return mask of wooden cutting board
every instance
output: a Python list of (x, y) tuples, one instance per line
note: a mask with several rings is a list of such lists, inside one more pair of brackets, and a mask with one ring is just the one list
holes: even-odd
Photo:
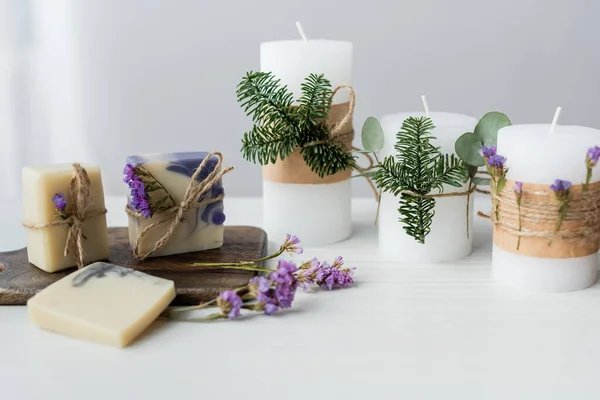
[[(226, 226), (224, 237), (224, 245), (218, 249), (162, 257), (150, 258), (144, 261), (138, 261), (133, 258), (129, 244), (127, 228), (109, 228), (109, 238), (110, 256), (108, 261), (117, 265), (131, 268), (174, 281), (177, 295), (172, 305), (191, 305), (214, 298), (221, 290), (245, 285), (254, 274), (250, 271), (236, 270), (201, 270), (188, 264), (195, 262), (232, 262), (258, 259), (266, 255), (268, 242), (266, 233), (261, 228), (246, 226)], [(0, 305), (25, 305), (28, 299), (44, 288), (74, 271), (75, 268), (54, 273), (47, 273), (28, 263), (26, 248), (15, 251), (0, 253)]]

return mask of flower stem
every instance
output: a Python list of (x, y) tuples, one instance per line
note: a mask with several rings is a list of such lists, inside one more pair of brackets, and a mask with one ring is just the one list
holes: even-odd
[(191, 266), (204, 268), (209, 269), (221, 269), (219, 268), (228, 269), (236, 269), (252, 271), (261, 272), (272, 272), (274, 269), (258, 267), (256, 265), (245, 262), (240, 263), (195, 263)]
[(592, 167), (591, 169), (588, 165), (587, 169), (586, 178), (586, 182), (582, 186), (583, 191), (587, 191), (592, 177)]
[[(469, 221), (470, 203), (470, 199), (471, 193), (468, 193), (466, 198), (467, 202), (466, 209), (466, 230), (467, 238), (468, 240), (470, 235), (469, 228)], [(470, 192), (471, 191), (472, 183), (472, 178), (469, 179), (468, 190), (466, 191)]]
[[(518, 216), (518, 229), (520, 233), (522, 230), (521, 208), (521, 202), (520, 197), (517, 202)], [(517, 245), (516, 249), (518, 250), (520, 249), (521, 237), (519, 234), (517, 241)]]

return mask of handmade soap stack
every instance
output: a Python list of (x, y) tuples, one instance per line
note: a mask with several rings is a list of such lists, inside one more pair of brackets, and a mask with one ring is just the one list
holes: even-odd
[(74, 164), (60, 164), (51, 166), (27, 167), (22, 170), (24, 209), (24, 225), (27, 229), (27, 250), (30, 263), (47, 272), (54, 272), (75, 266), (81, 267), (93, 261), (106, 259), (109, 254), (105, 204), (100, 170), (97, 166)]
[(496, 279), (517, 286), (538, 291), (559, 292), (583, 289), (596, 282), (600, 239), (600, 175), (594, 175), (593, 170), (600, 156), (600, 131), (586, 127), (539, 124), (507, 127), (499, 131), (497, 149), (488, 149), (487, 157), (492, 175), (492, 209), (490, 215), (494, 225), (493, 269)]
[(193, 152), (139, 155), (128, 157), (125, 172), (125, 180), (130, 188), (127, 210), (129, 215), (129, 235), (134, 254), (140, 258), (169, 255), (211, 249), (221, 247), (223, 242), (225, 216), (223, 208), (224, 191), (221, 178), (229, 169), (221, 170), (222, 157), (219, 153)]

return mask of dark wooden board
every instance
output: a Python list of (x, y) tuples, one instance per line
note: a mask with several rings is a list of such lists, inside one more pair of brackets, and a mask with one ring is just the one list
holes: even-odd
[[(109, 228), (110, 257), (108, 261), (117, 265), (133, 268), (153, 275), (175, 281), (177, 296), (172, 305), (191, 305), (214, 298), (221, 290), (245, 285), (255, 273), (241, 270), (201, 270), (188, 264), (195, 262), (232, 262), (258, 259), (266, 254), (268, 242), (266, 233), (261, 228), (246, 226), (229, 226), (225, 228), (224, 245), (218, 249), (162, 257), (150, 258), (144, 261), (134, 260), (129, 244), (127, 228)], [(28, 263), (26, 248), (0, 254), (0, 305), (24, 305), (28, 299), (44, 288), (74, 271), (75, 268), (54, 273), (47, 273)]]

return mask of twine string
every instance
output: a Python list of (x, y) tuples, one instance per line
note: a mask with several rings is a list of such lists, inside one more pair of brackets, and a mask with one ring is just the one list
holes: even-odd
[[(558, 239), (583, 245), (600, 239), (600, 185), (596, 186), (587, 191), (574, 191), (568, 201), (568, 208), (559, 232), (555, 230), (554, 226), (559, 215), (559, 203), (553, 192), (526, 190), (522, 192), (523, 199), (528, 201), (521, 201), (520, 213), (516, 195), (512, 189), (505, 188), (497, 195), (492, 187), (491, 194), (492, 201), (499, 206), (499, 220), (493, 212), (490, 216), (480, 212), (479, 216), (490, 219), (494, 225), (501, 228), (511, 235), (519, 237), (537, 237), (550, 239)], [(527, 225), (519, 227), (518, 220), (536, 228), (528, 228)], [(541, 226), (548, 226), (549, 228), (541, 230)]]

